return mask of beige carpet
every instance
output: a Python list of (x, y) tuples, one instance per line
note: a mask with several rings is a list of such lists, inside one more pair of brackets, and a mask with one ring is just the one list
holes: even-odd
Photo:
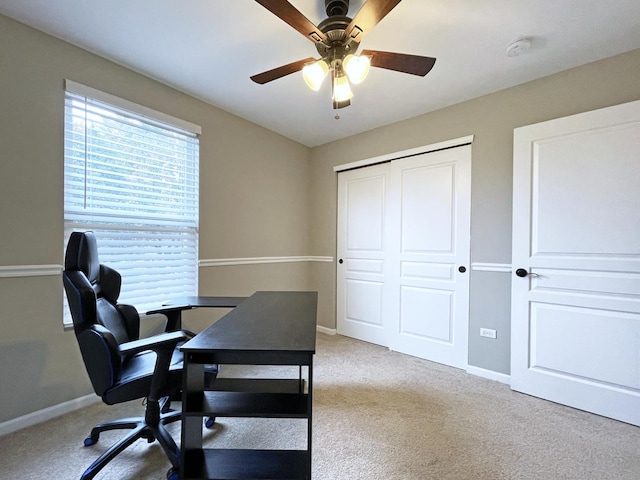
[[(446, 480), (517, 479), (636, 480), (640, 479), (640, 428), (611, 420), (513, 392), (505, 385), (469, 375), (461, 371), (389, 351), (384, 348), (342, 337), (319, 334), (315, 363), (313, 441), (313, 480), (352, 480), (423, 479)], [(104, 434), (97, 445), (87, 448), (81, 445), (91, 426), (98, 421), (137, 414), (142, 408), (138, 401), (113, 408), (98, 404), (34, 427), (0, 437), (0, 479), (77, 479), (85, 468), (117, 437), (117, 433)], [(304, 446), (305, 422), (297, 420), (265, 420), (219, 419), (215, 429), (205, 434), (209, 446), (248, 446), (254, 448), (293, 448)], [(102, 471), (96, 479), (163, 479), (170, 465), (157, 445), (138, 441)], [(175, 438), (179, 439), (179, 423), (171, 428)], [(247, 374), (255, 374), (254, 367), (246, 369)]]

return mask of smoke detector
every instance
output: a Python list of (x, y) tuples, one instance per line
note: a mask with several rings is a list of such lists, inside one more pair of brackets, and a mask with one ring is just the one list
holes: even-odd
[(508, 45), (506, 49), (506, 55), (510, 57), (518, 56), (523, 54), (530, 50), (531, 46), (531, 40), (527, 38), (517, 38)]

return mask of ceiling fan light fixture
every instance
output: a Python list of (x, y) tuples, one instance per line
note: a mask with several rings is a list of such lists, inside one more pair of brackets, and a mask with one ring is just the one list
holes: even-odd
[(361, 0), (360, 8), (353, 18), (347, 17), (350, 0), (324, 0), (327, 17), (317, 25), (312, 22), (287, 0), (254, 0), (315, 44), (320, 60), (307, 58), (278, 67), (250, 77), (255, 83), (264, 84), (302, 70), (304, 81), (313, 90), (319, 90), (325, 77), (331, 74), (330, 83), (334, 109), (344, 108), (350, 105), (350, 100), (353, 96), (350, 84), (358, 84), (364, 81), (371, 66), (413, 75), (424, 76), (433, 68), (436, 58), (374, 50), (363, 50), (359, 56), (355, 55), (364, 37), (392, 10), (399, 4), (401, 0)]
[(335, 76), (333, 82), (333, 100), (338, 103), (343, 102), (349, 100), (354, 96), (350, 88), (349, 81), (346, 76), (342, 75), (343, 76)]
[(315, 91), (319, 90), (320, 87), (324, 79), (327, 75), (329, 71), (329, 68), (327, 64), (324, 60), (318, 60), (318, 61), (305, 65), (302, 70), (304, 80), (309, 87), (310, 88)]
[(358, 84), (364, 80), (368, 74), (371, 62), (369, 56), (357, 56), (350, 54), (345, 57), (343, 61), (343, 67), (351, 83)]

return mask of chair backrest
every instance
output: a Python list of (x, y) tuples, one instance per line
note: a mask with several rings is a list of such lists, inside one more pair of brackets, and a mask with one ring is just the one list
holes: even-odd
[(63, 274), (63, 281), (73, 322), (75, 334), (92, 384), (97, 394), (101, 396), (120, 379), (123, 359), (120, 354), (118, 347), (121, 343), (138, 339), (140, 322), (138, 314), (132, 306), (117, 304), (121, 283), (120, 273), (99, 263), (97, 242), (93, 232), (73, 232), (70, 237), (65, 256), (65, 268)]

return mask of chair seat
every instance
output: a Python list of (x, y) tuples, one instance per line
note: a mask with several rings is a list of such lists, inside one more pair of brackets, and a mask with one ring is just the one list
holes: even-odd
[[(144, 352), (132, 356), (126, 359), (122, 365), (122, 374), (118, 382), (106, 391), (102, 397), (104, 402), (109, 405), (125, 402), (146, 396), (150, 390), (155, 367), (156, 357), (155, 353), (151, 352)], [(170, 386), (170, 388), (161, 393), (161, 396), (176, 396), (180, 390), (182, 382), (183, 356), (182, 352), (175, 350), (172, 356), (168, 374), (165, 385)]]

